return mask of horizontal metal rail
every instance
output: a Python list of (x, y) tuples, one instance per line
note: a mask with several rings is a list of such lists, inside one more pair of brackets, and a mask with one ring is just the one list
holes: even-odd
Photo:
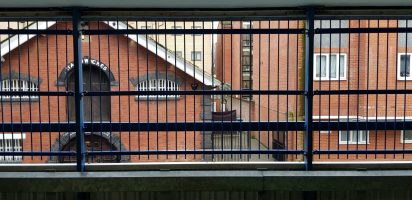
[[(129, 96), (133, 95), (138, 96), (146, 96), (167, 95), (249, 95), (304, 95), (306, 91), (294, 90), (194, 90), (172, 91), (162, 91), (158, 90), (146, 91), (117, 91), (103, 92), (89, 91), (88, 92), (86, 88), (82, 95), (86, 96)], [(312, 93), (315, 95), (341, 95), (372, 94), (412, 94), (412, 90), (403, 90), (399, 89), (397, 90), (316, 90)], [(13, 96), (75, 96), (73, 91), (56, 92), (58, 91), (41, 91), (37, 92), (21, 91), (1, 91), (0, 95)]]
[(373, 90), (375, 89), (367, 90), (352, 90), (354, 89), (347, 90), (344, 89), (340, 90), (316, 90), (314, 91), (314, 95), (345, 95), (350, 94), (348, 95), (355, 94), (412, 94), (412, 90), (408, 89), (391, 89), (385, 90), (381, 89)]
[(405, 33), (412, 32), (412, 28), (404, 28), (400, 27), (388, 28), (383, 27), (381, 28), (332, 28), (326, 29), (328, 28), (323, 28), (315, 29), (315, 33), (318, 34), (336, 34), (355, 33)]
[(118, 29), (104, 30), (98, 29), (100, 30), (94, 30), (91, 29), (87, 30), (82, 30), (83, 34), (88, 35), (105, 35), (116, 34), (114, 35), (123, 34), (138, 34), (142, 35), (147, 34), (185, 34), (189, 35), (198, 34), (303, 34), (305, 31), (305, 29), (199, 29), (142, 29)]
[(391, 149), (384, 149), (368, 150), (359, 149), (355, 150), (314, 150), (313, 153), (316, 154), (355, 154), (359, 155), (362, 154), (364, 155), (369, 154), (367, 155), (376, 154), (412, 154), (412, 149), (399, 149), (395, 150)]
[[(170, 91), (158, 91), (155, 90), (151, 91), (115, 91), (105, 92), (85, 91), (84, 94), (86, 96), (117, 96), (119, 95), (124, 96), (135, 95), (144, 96), (151, 95), (149, 96), (164, 95), (220, 95), (275, 95), (303, 95), (305, 91), (279, 90), (192, 90)], [(173, 97), (169, 98), (173, 100)]]
[[(151, 122), (147, 123), (143, 122), (138, 123), (134, 122), (103, 122), (99, 121), (91, 122), (85, 122), (84, 124), (86, 132), (100, 132), (139, 131), (231, 131), (235, 130), (256, 131), (268, 131), (272, 130), (283, 131), (304, 131), (304, 122), (302, 121), (265, 122), (242, 122), (236, 121), (230, 122), (218, 120), (214, 122), (209, 121), (201, 122)], [(313, 122), (313, 127), (314, 131), (350, 130), (388, 130), (386, 134), (390, 134), (395, 130), (407, 130), (412, 129), (412, 121), (399, 119), (395, 120), (388, 119), (384, 122), (385, 119), (379, 119), (380, 121), (374, 123), (375, 119), (371, 119), (366, 122), (366, 121), (360, 118), (358, 123), (355, 119), (350, 119), (342, 117), (340, 122), (333, 121)], [(1, 131), (10, 132), (8, 131), (23, 132), (37, 132), (41, 131), (46, 132), (70, 132), (76, 126), (74, 122), (61, 123), (51, 122), (37, 123), (39, 122), (25, 123), (10, 123), (4, 122), (0, 127)], [(158, 134), (154, 132), (152, 134)]]
[(72, 30), (68, 30), (50, 29), (0, 29), (0, 34), (22, 35), (27, 34), (37, 34), (54, 35), (69, 35), (73, 34)]
[(0, 95), (11, 96), (74, 96), (74, 92), (72, 91), (2, 91), (1, 90)]

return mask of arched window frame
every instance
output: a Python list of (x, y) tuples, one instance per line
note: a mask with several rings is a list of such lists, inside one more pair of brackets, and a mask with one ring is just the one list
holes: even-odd
[[(10, 79), (4, 79), (0, 81), (0, 91), (9, 92), (23, 92), (21, 91), (30, 92), (34, 92), (39, 91), (39, 89), (38, 85), (34, 82), (23, 79), (12, 78)], [(27, 96), (29, 95), (22, 95), (24, 96), (16, 95), (0, 95), (1, 101), (31, 101), (37, 101), (40, 97), (36, 95)]]
[[(158, 78), (160, 79), (150, 79), (139, 82), (136, 86), (136, 90), (139, 91), (180, 91), (180, 85), (174, 81), (162, 78)], [(180, 98), (180, 95), (139, 95), (135, 97), (141, 100), (162, 100)]]

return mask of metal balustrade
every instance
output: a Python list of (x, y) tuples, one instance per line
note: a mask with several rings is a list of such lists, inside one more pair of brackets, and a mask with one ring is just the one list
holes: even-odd
[(294, 16), (191, 17), (95, 16), (77, 8), (59, 17), (1, 17), (0, 28), (1, 50), (0, 77), (1, 91), (0, 162), (7, 160), (22, 163), (59, 163), (76, 162), (79, 171), (84, 171), (85, 163), (190, 162), (271, 162), (275, 165), (287, 161), (302, 165), (308, 170), (312, 169), (313, 162), (348, 161), (412, 161), (412, 116), (410, 76), (412, 54), (411, 21), (407, 16), (350, 16), (318, 14), (316, 8), (309, 8)]

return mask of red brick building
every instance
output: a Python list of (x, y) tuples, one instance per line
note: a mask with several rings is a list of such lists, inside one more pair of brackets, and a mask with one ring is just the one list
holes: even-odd
[[(408, 39), (412, 34), (394, 33), (366, 33), (346, 34), (315, 34), (314, 77), (314, 90), (396, 90), (411, 89), (410, 61), (412, 44)], [(304, 90), (304, 34), (254, 34), (249, 36), (241, 35), (218, 35), (216, 50), (216, 70), (218, 79), (227, 84), (233, 89), (274, 90)], [(408, 103), (411, 99), (410, 95), (374, 94), (345, 95), (314, 95), (313, 120), (318, 121), (341, 121), (343, 127), (346, 121), (385, 121), (389, 122), (412, 119), (412, 106)], [(237, 116), (243, 120), (262, 121), (302, 121), (304, 114), (303, 105), (304, 101), (303, 96), (293, 95), (255, 95), (251, 97), (246, 96), (242, 97), (233, 95), (223, 100), (227, 105), (219, 107), (229, 110), (242, 110)], [(408, 130), (402, 131), (314, 131), (314, 150), (363, 150), (386, 149), (407, 149), (412, 147), (412, 132)], [(303, 132), (254, 132), (253, 134), (265, 147), (294, 150), (303, 148)], [(406, 20), (315, 20), (315, 28), (364, 28), (407, 27)], [(304, 21), (289, 21), (262, 21), (221, 23), (220, 28), (280, 28), (287, 29), (304, 28)], [(367, 155), (363, 154), (353, 155), (331, 155), (315, 156), (315, 160), (348, 160), (369, 159), (373, 160), (396, 159), (410, 159), (410, 155)], [(289, 156), (288, 160), (302, 159), (302, 157)]]
[[(142, 35), (84, 35), (82, 45), (83, 55), (84, 91), (112, 91), (183, 90), (210, 89), (219, 82), (199, 68), (177, 56), (152, 40)], [(0, 68), (2, 91), (74, 91), (73, 58), (73, 40), (71, 36), (59, 35), (16, 35), (10, 37), (1, 44), (1, 55), (4, 59)], [(118, 96), (84, 97), (85, 121), (96, 122), (108, 121), (115, 122), (173, 122), (210, 120), (211, 112), (211, 99), (207, 96), (196, 96), (160, 95), (158, 96)], [(196, 149), (209, 148), (204, 140), (210, 140), (210, 132), (145, 132), (101, 132), (85, 133), (86, 148), (90, 150), (126, 150), (140, 151)], [(74, 120), (74, 97), (57, 96), (7, 96), (3, 95), (0, 108), (2, 122), (24, 123), (33, 122), (47, 123), (52, 122), (66, 123)], [(16, 133), (2, 133), (3, 149), (19, 151), (48, 151), (75, 150), (75, 133), (59, 132), (21, 132)], [(159, 155), (147, 156), (87, 157), (87, 162), (152, 161), (173, 160), (180, 161), (201, 160), (201, 156), (186, 155), (172, 156)], [(16, 157), (4, 156), (1, 160), (22, 162), (71, 162), (74, 158), (61, 158), (44, 156), (34, 157)], [(63, 22), (38, 22), (30, 25), (29, 29), (71, 30), (71, 24)], [(113, 28), (126, 29), (127, 25), (120, 22), (88, 22), (85, 26), (91, 29), (109, 29)]]

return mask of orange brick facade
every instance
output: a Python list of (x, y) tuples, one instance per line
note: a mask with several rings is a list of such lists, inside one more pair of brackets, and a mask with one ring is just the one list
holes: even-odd
[[(327, 44), (322, 46), (321, 42), (330, 34), (322, 34), (315, 42), (315, 54), (324, 54), (337, 53), (346, 55), (346, 80), (314, 80), (314, 90), (324, 91), (333, 90), (394, 90), (411, 89), (411, 81), (397, 80), (398, 53), (412, 52), (410, 48), (398, 44), (399, 37), (397, 33), (368, 33), (353, 34), (333, 34), (339, 41), (328, 40)], [(252, 66), (253, 90), (303, 90), (304, 71), (305, 39), (303, 34), (254, 34), (252, 48), (253, 62)], [(360, 95), (314, 95), (313, 112), (314, 120), (330, 121), (339, 121), (357, 120), (357, 115), (360, 121), (373, 121), (386, 119), (393, 122), (395, 117), (399, 121), (412, 116), (411, 95), (378, 94)], [(254, 95), (251, 101), (243, 100), (238, 96), (229, 97), (227, 108), (239, 111), (242, 106), (244, 111), (237, 115), (244, 120), (261, 121), (303, 121), (303, 97), (295, 95)], [(411, 144), (402, 142), (401, 131), (386, 130), (388, 131), (369, 131), (368, 138), (368, 144), (339, 144), (338, 131), (314, 131), (314, 150), (344, 150), (405, 149), (412, 148)], [(242, 53), (240, 35), (220, 35), (217, 40), (216, 47), (216, 68), (217, 76), (222, 82), (230, 84), (235, 89), (240, 89), (242, 71), (239, 57)], [(364, 155), (331, 155), (314, 156), (314, 160), (351, 160), (366, 159), (371, 160), (410, 159), (410, 155)], [(271, 28), (304, 28), (304, 21), (252, 21), (252, 28)], [(347, 22), (349, 28), (355, 28), (398, 27), (397, 21), (377, 20), (355, 20)], [(303, 149), (303, 132), (288, 132), (286, 148), (290, 150)], [(267, 148), (272, 148), (272, 134), (264, 132), (253, 132), (255, 138), (265, 138), (260, 140)], [(289, 156), (288, 160), (301, 160), (301, 156)], [(240, 28), (240, 22), (234, 22), (231, 28)], [(327, 24), (332, 22), (325, 20)]]
[[(83, 57), (95, 59), (108, 66), (117, 84), (110, 84), (110, 91), (121, 91), (136, 90), (136, 79), (157, 74), (165, 74), (180, 83), (180, 90), (192, 90), (192, 85), (195, 84), (202, 89), (202, 83), (160, 58), (135, 42), (122, 35), (94, 35), (86, 38), (82, 45)], [(73, 62), (73, 40), (71, 36), (42, 35), (33, 38), (4, 56), (5, 60), (1, 67), (1, 73), (3, 77), (13, 74), (21, 74), (21, 76), (28, 76), (32, 79), (40, 78), (39, 91), (66, 91), (66, 84), (60, 86), (56, 84), (61, 73), (69, 63)], [(192, 122), (202, 120), (202, 113), (210, 111), (210, 106), (203, 105), (203, 96), (188, 95), (166, 100), (147, 100), (143, 98), (138, 99), (134, 96), (110, 96), (110, 118), (112, 122)], [(112, 133), (109, 139), (119, 140), (120, 148), (124, 150), (142, 151), (147, 150), (180, 150), (184, 149), (193, 150), (202, 149), (202, 133), (193, 131), (181, 132), (168, 131), (170, 132), (126, 132)], [(3, 101), (1, 106), (2, 122), (11, 122), (15, 123), (26, 122), (59, 122), (64, 123), (68, 121), (68, 113), (67, 97), (41, 96), (38, 101), (28, 102), (17, 102)], [(49, 151), (59, 145), (59, 140), (67, 133), (45, 132), (25, 132), (23, 151)], [(185, 161), (200, 160), (201, 156), (186, 155), (172, 156), (159, 155), (141, 156), (132, 156), (128, 161), (136, 162), (143, 161), (159, 161), (168, 160)], [(24, 157), (24, 162), (49, 162), (49, 156), (41, 157)], [(49, 29), (71, 29), (71, 25), (67, 23), (58, 23)], [(103, 29), (110, 28), (105, 24), (100, 23), (98, 28)], [(96, 28), (98, 23), (90, 23), (89, 28)], [(83, 65), (85, 69), (91, 66)], [(85, 106), (85, 111), (91, 107)]]

